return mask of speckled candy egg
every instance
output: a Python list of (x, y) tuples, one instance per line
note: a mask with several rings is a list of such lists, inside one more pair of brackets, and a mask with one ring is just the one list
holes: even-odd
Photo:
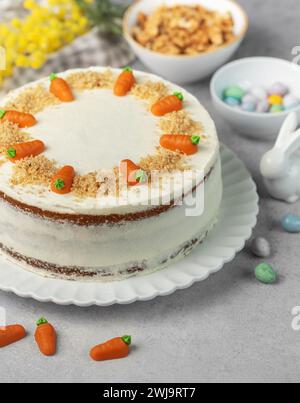
[(283, 105), (283, 97), (279, 95), (271, 95), (268, 97), (268, 101), (270, 105)]
[(266, 100), (268, 96), (268, 94), (266, 90), (262, 87), (256, 86), (258, 87), (254, 87), (249, 90), (249, 93), (253, 95), (256, 99), (262, 100)]
[(273, 105), (272, 107), (271, 105), (270, 112), (273, 113), (279, 113), (284, 111), (284, 107), (281, 105)]
[(284, 216), (281, 222), (282, 226), (284, 229), (286, 231), (290, 233), (300, 233), (300, 217), (293, 214), (289, 214), (285, 216)]
[(278, 277), (276, 272), (275, 271), (272, 266), (266, 263), (262, 263), (256, 267), (255, 270), (255, 275), (257, 279), (257, 280), (264, 284), (273, 284), (276, 282)]
[(253, 102), (249, 101), (247, 102), (243, 102), (241, 106), (241, 109), (246, 112), (254, 112), (256, 109), (256, 102)]
[(242, 98), (242, 102), (245, 103), (249, 102), (256, 103), (257, 103), (258, 100), (257, 99), (253, 94), (249, 93), (248, 93)]
[(271, 254), (271, 247), (269, 241), (265, 238), (261, 237), (257, 237), (253, 239), (251, 243), (251, 250), (253, 254), (254, 255), (258, 257), (265, 258), (270, 256)]
[(227, 88), (226, 88), (223, 95), (224, 95), (225, 100), (227, 98), (236, 98), (240, 103), (245, 94), (245, 92), (241, 87), (237, 86), (231, 86)]
[(236, 107), (240, 105), (240, 101), (237, 99), (233, 97), (226, 97), (225, 99), (224, 97), (224, 102), (228, 105), (232, 107)]
[(261, 113), (267, 113), (269, 111), (270, 107), (270, 106), (267, 100), (266, 99), (264, 100), (259, 101), (256, 108), (256, 112)]
[(286, 85), (282, 83), (278, 82), (276, 83), (275, 83), (269, 88), (268, 93), (270, 95), (279, 95), (282, 97), (283, 97), (289, 93), (290, 91), (287, 85)]
[(290, 109), (295, 108), (295, 107), (300, 106), (300, 100), (295, 96), (291, 94), (289, 94), (285, 96), (283, 100), (283, 104), (286, 109)]

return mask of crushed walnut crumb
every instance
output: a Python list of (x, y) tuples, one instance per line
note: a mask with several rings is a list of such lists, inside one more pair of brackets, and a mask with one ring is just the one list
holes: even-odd
[(59, 99), (52, 94), (42, 85), (40, 85), (27, 89), (22, 92), (13, 100), (6, 105), (4, 109), (11, 109), (22, 112), (34, 114), (43, 110), (51, 105), (55, 105), (60, 103)]
[(22, 160), (16, 162), (13, 168), (13, 173), (11, 179), (11, 185), (21, 185), (34, 184), (49, 185), (54, 174), (56, 172), (55, 163), (44, 156), (40, 155), (35, 157), (29, 157)]
[(162, 172), (165, 171), (169, 172), (178, 171), (183, 171), (189, 169), (187, 164), (186, 159), (182, 154), (164, 149), (160, 147), (157, 147), (156, 155), (149, 155), (141, 159), (139, 165), (141, 168), (149, 174), (153, 171), (158, 171)]
[(76, 196), (80, 198), (87, 197), (96, 197), (98, 193), (100, 187), (100, 183), (98, 182), (97, 175), (98, 177), (97, 172), (92, 172), (85, 175), (80, 176), (80, 175), (75, 176), (75, 178), (73, 184), (72, 191)]
[(132, 94), (138, 98), (144, 100), (148, 100), (152, 103), (154, 103), (158, 101), (164, 97), (168, 95), (169, 91), (167, 86), (162, 82), (146, 81), (146, 82), (139, 84), (135, 85), (132, 90)]
[(99, 88), (106, 89), (111, 89), (113, 86), (116, 78), (111, 70), (107, 70), (102, 73), (93, 71), (85, 72), (79, 72), (71, 74), (68, 78), (68, 82), (74, 89), (79, 90), (95, 89)]
[(200, 123), (193, 120), (188, 112), (181, 110), (182, 111), (174, 112), (170, 113), (160, 120), (159, 125), (160, 130), (164, 133), (171, 134), (181, 134), (198, 135), (203, 132), (203, 128)]
[(13, 123), (8, 121), (4, 121), (0, 126), (0, 152), (3, 152), (3, 150), (7, 149), (10, 145), (15, 144), (21, 143), (28, 140), (29, 139), (29, 135), (21, 130), (17, 125)]
[(196, 5), (177, 5), (168, 7), (163, 5), (155, 10), (152, 14), (148, 15), (141, 12), (137, 18), (137, 22), (132, 31), (133, 37), (143, 46), (157, 52), (170, 55), (195, 55), (201, 53), (218, 49), (221, 46), (231, 43), (235, 39), (233, 15), (229, 12), (220, 12), (207, 9), (204, 7)]

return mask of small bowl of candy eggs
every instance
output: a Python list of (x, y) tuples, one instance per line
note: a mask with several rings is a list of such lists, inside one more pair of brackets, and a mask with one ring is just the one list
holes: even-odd
[(214, 104), (217, 110), (220, 114), (239, 134), (258, 139), (271, 139), (276, 137), (287, 115), (293, 111), (297, 112), (300, 120), (300, 66), (285, 60), (265, 57), (256, 57), (241, 59), (230, 63), (221, 68), (214, 76), (211, 82), (211, 93)]

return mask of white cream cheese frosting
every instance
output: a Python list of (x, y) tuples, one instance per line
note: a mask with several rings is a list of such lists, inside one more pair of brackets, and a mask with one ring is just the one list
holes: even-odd
[[(38, 121), (37, 125), (25, 130), (33, 137), (44, 141), (46, 148), (44, 155), (50, 159), (54, 159), (59, 165), (73, 165), (79, 174), (86, 174), (95, 170), (110, 169), (118, 165), (122, 159), (131, 159), (135, 161), (148, 154), (153, 154), (158, 145), (161, 133), (158, 127), (159, 118), (152, 115), (148, 109), (146, 102), (129, 95), (123, 98), (114, 96), (112, 90), (102, 89), (75, 91), (76, 100), (71, 103), (63, 103), (49, 107), (35, 115)], [(87, 198), (80, 200), (72, 194), (61, 196), (50, 192), (50, 190), (36, 185), (26, 186), (11, 186), (10, 181), (13, 166), (8, 162), (0, 166), (0, 190), (12, 198), (24, 203), (46, 210), (57, 212), (99, 215), (112, 214), (123, 214), (145, 209), (157, 202), (151, 200), (147, 186), (129, 189), (129, 197), (124, 194), (124, 200), (111, 197)], [(183, 92), (185, 98), (184, 109), (191, 114), (192, 118), (201, 124), (207, 139), (200, 144), (200, 151), (189, 159), (190, 166), (199, 171), (199, 176), (192, 181), (188, 192), (199, 183), (215, 164), (219, 150), (219, 144), (214, 123), (207, 112), (200, 104), (196, 98), (183, 89), (153, 75), (134, 71), (135, 76), (138, 83), (149, 81), (162, 81), (170, 89), (170, 93), (177, 91)], [(49, 77), (25, 86), (11, 93), (0, 104), (4, 104), (12, 100), (25, 89), (42, 84), (47, 88), (49, 87)], [(59, 76), (66, 78), (73, 73), (90, 71), (103, 72), (107, 68), (93, 67), (89, 69), (79, 69), (66, 71)], [(182, 182), (180, 179), (170, 198), (175, 198), (183, 193)], [(117, 75), (120, 70), (111, 70)], [(163, 191), (169, 192), (169, 187)]]

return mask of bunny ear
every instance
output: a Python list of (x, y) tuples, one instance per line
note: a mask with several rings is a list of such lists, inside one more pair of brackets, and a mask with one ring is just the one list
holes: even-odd
[(290, 156), (300, 148), (300, 129), (295, 132), (290, 134), (286, 140), (286, 144), (283, 145), (283, 149), (285, 153), (289, 156)]
[(298, 125), (298, 119), (297, 114), (294, 112), (289, 114), (283, 124), (276, 142), (276, 146), (282, 146), (286, 145), (289, 141), (290, 134), (294, 132), (295, 132), (296, 129)]

